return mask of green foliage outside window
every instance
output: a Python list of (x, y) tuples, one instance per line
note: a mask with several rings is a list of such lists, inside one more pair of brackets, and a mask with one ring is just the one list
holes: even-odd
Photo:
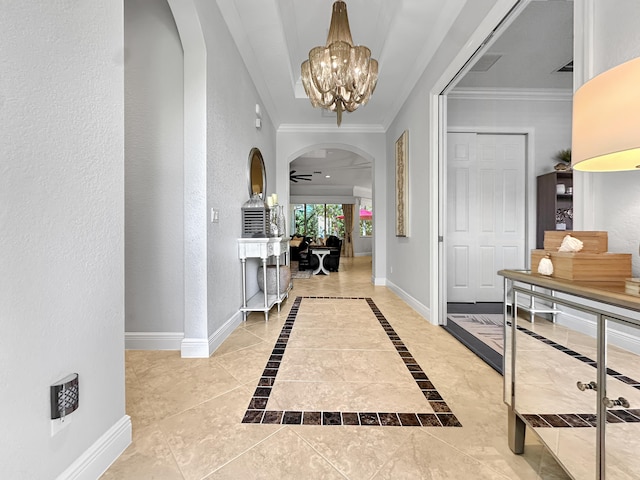
[(294, 205), (295, 227), (295, 233), (303, 235), (314, 239), (321, 238), (326, 238), (332, 234), (340, 238), (344, 238), (344, 218), (337, 218), (343, 215), (342, 205), (338, 204), (300, 204)]
[[(368, 237), (372, 236), (373, 232), (373, 223), (371, 219), (362, 219), (361, 217), (359, 227), (360, 237)], [(363, 202), (360, 206), (360, 210), (366, 210), (370, 212), (373, 212), (372, 204)]]
[(363, 237), (368, 237), (372, 236), (373, 232), (373, 225), (372, 220), (361, 220), (360, 223), (360, 235)]

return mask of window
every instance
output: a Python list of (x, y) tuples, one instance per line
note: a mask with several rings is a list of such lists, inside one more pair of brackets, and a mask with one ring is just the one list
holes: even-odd
[(340, 238), (344, 238), (344, 223), (342, 205), (338, 204), (298, 204), (294, 206), (295, 228), (295, 233), (310, 237), (314, 239), (319, 238), (326, 238), (332, 234)]
[(370, 200), (362, 200), (360, 204), (359, 219), (359, 231), (361, 237), (371, 237), (373, 232), (373, 225), (372, 220), (373, 210), (372, 205)]

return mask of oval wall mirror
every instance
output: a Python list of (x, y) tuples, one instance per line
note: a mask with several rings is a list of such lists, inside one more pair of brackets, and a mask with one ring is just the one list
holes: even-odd
[(249, 161), (248, 174), (249, 172), (248, 184), (250, 197), (253, 197), (254, 194), (258, 194), (263, 201), (266, 197), (265, 193), (266, 191), (266, 172), (263, 158), (259, 148), (252, 148), (249, 155)]

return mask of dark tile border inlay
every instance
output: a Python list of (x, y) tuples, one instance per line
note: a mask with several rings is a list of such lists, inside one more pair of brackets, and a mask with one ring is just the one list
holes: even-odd
[[(340, 297), (308, 296), (306, 297), (296, 297), (278, 338), (241, 423), (301, 425), (321, 425), (325, 426), (344, 425), (352, 426), (441, 427), (463, 427), (410, 352), (370, 297)], [(375, 412), (341, 412), (295, 411), (277, 411), (267, 410), (267, 404), (296, 318), (303, 298), (315, 299), (352, 300), (365, 300), (389, 338), (419, 388), (435, 413)]]
[[(597, 361), (581, 354), (565, 346), (521, 326), (517, 324), (516, 328), (523, 333), (548, 345), (558, 350), (595, 368), (597, 368)], [(607, 368), (607, 375), (628, 385), (640, 390), (640, 382), (618, 372), (610, 368)], [(507, 325), (511, 327), (511, 322), (507, 320)]]
[[(533, 428), (564, 428), (587, 427), (596, 427), (596, 414), (587, 413), (568, 413), (566, 414), (526, 414), (522, 416)], [(567, 347), (519, 325), (516, 325), (517, 330), (562, 352), (597, 369), (597, 362)], [(636, 423), (640, 422), (640, 409), (616, 409), (607, 411), (607, 423)], [(612, 369), (607, 368), (607, 375), (635, 388), (640, 390), (640, 382), (622, 374)], [(507, 320), (507, 326), (512, 326), (512, 322)]]
[[(570, 413), (565, 414), (525, 414), (521, 416), (534, 428), (569, 428), (596, 427), (596, 414), (587, 413)], [(640, 411), (636, 410), (621, 409), (619, 410), (609, 410), (607, 413), (607, 423), (640, 423)]]

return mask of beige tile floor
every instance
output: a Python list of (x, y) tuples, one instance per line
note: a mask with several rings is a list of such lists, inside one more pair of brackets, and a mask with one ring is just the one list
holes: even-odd
[[(508, 449), (506, 434), (506, 409), (502, 401), (502, 377), (439, 327), (429, 324), (389, 289), (371, 285), (371, 257), (342, 258), (339, 273), (294, 281), (294, 288), (279, 314), (274, 308), (267, 323), (262, 315), (252, 314), (209, 359), (181, 359), (178, 352), (154, 351), (126, 351), (127, 412), (133, 421), (133, 443), (101, 478), (106, 479), (396, 479), (564, 479), (569, 478), (532, 433), (527, 435), (525, 455), (515, 455)], [(428, 376), (463, 426), (459, 427), (404, 427), (277, 425), (240, 423), (296, 296), (370, 296)], [(323, 313), (311, 308), (296, 320), (278, 378), (282, 380), (280, 392), (274, 392), (267, 409), (287, 408), (400, 410), (423, 407), (422, 411), (431, 411), (428, 403), (415, 394), (393, 351), (370, 321), (371, 311), (344, 300), (323, 303)], [(361, 336), (352, 334), (360, 328)]]

